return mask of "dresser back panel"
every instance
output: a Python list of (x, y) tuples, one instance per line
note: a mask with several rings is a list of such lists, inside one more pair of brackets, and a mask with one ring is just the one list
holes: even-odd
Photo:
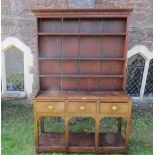
[(86, 12), (83, 10), (80, 14), (80, 10), (72, 10), (68, 11), (60, 10), (56, 10), (51, 13), (51, 11), (36, 11), (38, 29), (37, 35), (39, 59), (39, 66), (40, 88), (41, 91), (123, 91), (125, 87), (126, 65), (127, 41), (127, 25), (129, 10), (120, 11), (118, 10), (86, 10)]

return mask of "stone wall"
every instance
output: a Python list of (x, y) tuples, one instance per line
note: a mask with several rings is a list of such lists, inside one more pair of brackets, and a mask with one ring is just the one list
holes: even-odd
[(14, 37), (19, 39), (30, 48), (33, 54), (34, 58), (34, 66), (30, 70), (34, 75), (33, 92), (33, 96), (37, 91), (39, 86), (38, 81), (37, 55), (36, 44), (36, 22), (35, 17), (30, 10), (36, 8), (96, 8), (125, 8), (130, 7), (134, 9), (129, 19), (129, 50), (136, 45), (143, 45), (147, 47), (152, 52), (152, 38), (153, 24), (152, 26), (153, 20), (153, 0), (2, 0), (1, 4), (2, 6), (2, 41), (9, 37)]

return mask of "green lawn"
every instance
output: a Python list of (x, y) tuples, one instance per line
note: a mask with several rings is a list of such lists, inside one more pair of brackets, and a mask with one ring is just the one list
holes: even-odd
[[(33, 116), (32, 107), (31, 105), (23, 104), (24, 100), (14, 100), (16, 101), (2, 102), (2, 124), (1, 135), (2, 151), (2, 155), (34, 155), (35, 153), (34, 141), (33, 124)], [(148, 112), (135, 112), (132, 114), (132, 118), (131, 131), (130, 140), (129, 155), (152, 155), (153, 148), (152, 143), (152, 131), (153, 125), (152, 118), (152, 114)], [(70, 122), (70, 128), (71, 130), (79, 132), (84, 131), (94, 130), (94, 122), (90, 119), (85, 119), (83, 120), (78, 122), (74, 120)], [(50, 119), (52, 120), (47, 119), (46, 122), (46, 128), (49, 127), (51, 131), (63, 131), (63, 127), (62, 122), (60, 119)], [(109, 127), (112, 126), (112, 130), (115, 130), (116, 126), (115, 128), (113, 121), (115, 120), (111, 120), (110, 122), (109, 120), (110, 126), (106, 125), (109, 121), (102, 122), (101, 125), (102, 130), (107, 129), (109, 130)], [(53, 155), (61, 155), (64, 153), (53, 153)], [(49, 153), (47, 153), (47, 155), (52, 155)], [(46, 153), (43, 153), (39, 155), (42, 155)]]

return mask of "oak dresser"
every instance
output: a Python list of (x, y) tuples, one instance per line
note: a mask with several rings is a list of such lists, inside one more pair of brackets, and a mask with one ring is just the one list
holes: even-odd
[[(36, 152), (85, 152), (106, 153), (118, 152), (128, 154), (128, 149), (132, 101), (125, 91), (127, 54), (128, 44), (128, 17), (132, 9), (126, 9), (36, 9), (32, 10), (37, 19), (37, 40), (39, 76), (40, 89), (33, 100), (34, 116), (35, 138)], [(70, 132), (69, 127), (69, 120), (74, 117), (90, 117), (94, 119), (95, 123), (95, 128), (94, 132), (84, 132), (82, 133)], [(46, 132), (44, 126), (44, 119), (47, 117), (60, 117), (64, 119), (64, 132)], [(118, 127), (117, 132), (100, 132), (100, 122), (102, 118), (114, 117), (118, 122)], [(122, 134), (122, 119), (125, 119), (125, 134)]]

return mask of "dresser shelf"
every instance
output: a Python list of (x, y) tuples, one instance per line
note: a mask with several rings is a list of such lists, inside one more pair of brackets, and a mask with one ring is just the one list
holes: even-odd
[(39, 75), (39, 77), (68, 77), (72, 78), (70, 77), (76, 78), (77, 77), (82, 78), (86, 77), (93, 78), (94, 76), (94, 78), (98, 77), (99, 78), (100, 77), (105, 78), (109, 77), (110, 78), (124, 78), (124, 75), (88, 75), (90, 74), (86, 75), (66, 75), (62, 74), (64, 75)]
[[(91, 132), (79, 133), (72, 133), (74, 132), (69, 133), (69, 144), (66, 148), (65, 141), (65, 133), (60, 133), (52, 132), (48, 133), (44, 132), (46, 133), (41, 133), (39, 141), (39, 149), (42, 153), (43, 152), (47, 150), (51, 151), (55, 150), (55, 152), (60, 151), (65, 152), (66, 150), (70, 150), (70, 152), (77, 152), (79, 148), (80, 149), (84, 150), (79, 152), (95, 152), (95, 133)], [(112, 144), (110, 144), (106, 143), (105, 137), (108, 133), (99, 133), (100, 136), (99, 141), (99, 148), (98, 146), (99, 152), (103, 152), (105, 153), (111, 151), (112, 148), (114, 153), (118, 151), (118, 148), (122, 150), (123, 151), (125, 151), (124, 140), (123, 136), (120, 133), (109, 133), (115, 135), (113, 136), (116, 137), (116, 141)]]
[(39, 36), (124, 36), (127, 34), (125, 33), (45, 33), (41, 32), (43, 33), (38, 33)]
[(74, 61), (72, 60), (79, 61), (89, 61), (87, 60), (95, 61), (99, 60), (100, 61), (125, 61), (125, 58), (39, 58), (39, 60), (69, 60)]

